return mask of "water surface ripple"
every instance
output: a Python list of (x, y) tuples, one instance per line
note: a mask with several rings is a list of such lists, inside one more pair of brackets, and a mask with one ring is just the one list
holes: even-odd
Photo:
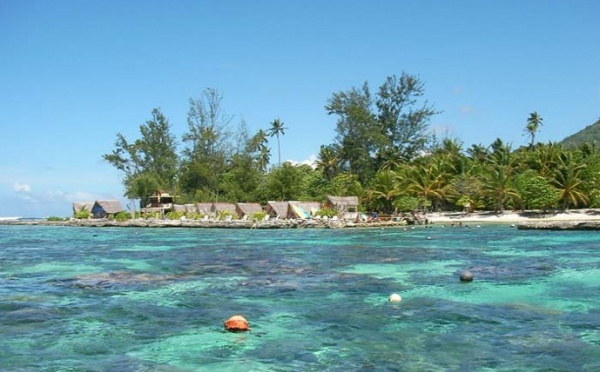
[[(502, 225), (466, 228), (432, 227), (343, 230), (269, 230), (93, 228), (0, 226), (0, 371), (451, 371), (600, 371), (600, 257), (597, 232), (521, 231)], [(250, 321), (250, 333), (225, 333), (222, 320), (239, 313)], [(457, 277), (462, 270), (471, 270), (476, 280), (462, 284)], [(390, 293), (400, 293), (404, 301), (395, 304), (388, 301)]]

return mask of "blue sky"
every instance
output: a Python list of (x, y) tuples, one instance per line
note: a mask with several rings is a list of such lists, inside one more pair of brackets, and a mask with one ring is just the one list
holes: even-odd
[[(100, 158), (112, 150), (117, 132), (132, 140), (139, 138), (139, 126), (151, 117), (151, 109), (158, 107), (167, 116), (178, 139), (187, 129), (188, 99), (200, 97), (204, 88), (217, 88), (223, 95), (224, 112), (234, 116), (233, 126), (244, 120), (251, 132), (264, 128), (277, 116), (289, 128), (282, 140), (282, 159), (302, 161), (315, 156), (321, 145), (334, 142), (335, 117), (328, 116), (323, 108), (333, 93), (369, 82), (373, 90), (389, 75), (405, 72), (419, 76), (425, 84), (426, 99), (442, 112), (431, 121), (432, 129), (461, 139), (467, 147), (474, 143), (488, 145), (498, 137), (517, 146), (527, 143), (523, 131), (529, 113), (536, 111), (545, 119), (537, 140), (558, 141), (596, 121), (600, 115), (600, 31), (597, 25), (600, 6), (599, 0), (405, 1), (307, 0), (303, 1), (241, 0), (169, 1), (165, 0), (43, 1), (0, 0), (0, 204), (0, 216), (68, 216), (74, 201), (122, 198), (121, 174)], [(272, 154), (276, 159), (276, 142), (272, 143)]]

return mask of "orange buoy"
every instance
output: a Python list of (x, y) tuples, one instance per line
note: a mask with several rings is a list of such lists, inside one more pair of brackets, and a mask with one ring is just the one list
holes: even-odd
[(248, 322), (243, 316), (239, 315), (235, 315), (224, 321), (224, 325), (227, 331), (232, 332), (243, 332), (248, 331), (250, 330)]

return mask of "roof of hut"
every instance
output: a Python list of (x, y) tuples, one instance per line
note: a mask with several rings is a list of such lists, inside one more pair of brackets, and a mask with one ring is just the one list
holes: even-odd
[(73, 205), (73, 209), (74, 213), (81, 212), (79, 211), (85, 210), (89, 212), (91, 212), (92, 208), (93, 208), (94, 202), (74, 202)]
[(251, 216), (255, 214), (263, 211), (262, 206), (258, 203), (237, 203), (236, 208), (237, 206), (237, 211), (240, 216), (246, 215)]
[(186, 212), (186, 206), (182, 204), (173, 204), (173, 211), (176, 212)]
[(212, 203), (196, 203), (196, 208), (199, 213), (207, 215), (212, 213)]
[(223, 211), (228, 211), (234, 213), (236, 212), (236, 208), (235, 204), (229, 203), (214, 203), (212, 207), (212, 210), (216, 212)]
[(268, 201), (267, 204), (267, 210), (270, 214), (270, 212), (275, 212), (276, 215), (285, 218), (287, 218), (289, 211), (289, 202), (285, 201), (281, 202), (273, 201)]
[(120, 212), (124, 210), (121, 205), (121, 203), (117, 200), (99, 200), (94, 203), (94, 206), (98, 205), (100, 207), (107, 213), (110, 214), (114, 214)]
[(357, 196), (327, 196), (328, 201), (334, 206), (339, 207), (357, 206), (359, 205), (359, 201)]
[(186, 204), (184, 205), (185, 209), (185, 212), (188, 213), (196, 213), (197, 211), (196, 205), (194, 204)]

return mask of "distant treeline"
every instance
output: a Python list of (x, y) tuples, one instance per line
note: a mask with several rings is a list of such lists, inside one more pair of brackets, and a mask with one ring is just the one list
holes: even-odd
[[(336, 136), (333, 143), (321, 145), (315, 165), (297, 165), (281, 161), (280, 141), (288, 127), (277, 117), (264, 129), (251, 134), (243, 121), (232, 127), (233, 116), (226, 115), (222, 107), (222, 96), (217, 89), (206, 89), (199, 99), (189, 99), (188, 129), (178, 142), (167, 119), (159, 109), (152, 110), (151, 119), (139, 127), (141, 137), (132, 141), (117, 133), (114, 150), (102, 157), (122, 172), (126, 198), (139, 199), (142, 206), (146, 205), (150, 196), (157, 190), (165, 190), (176, 196), (177, 203), (210, 202), (266, 202), (270, 200), (324, 200), (326, 195), (359, 196), (362, 209), (389, 213), (426, 208), (437, 210), (565, 209), (575, 207), (600, 207), (600, 155), (594, 144), (584, 144), (574, 148), (566, 148), (557, 143), (536, 143), (535, 138), (544, 121), (536, 111), (524, 120), (524, 133), (531, 139), (527, 145), (514, 149), (499, 138), (489, 145), (474, 144), (465, 149), (459, 138), (438, 138), (429, 128), (430, 119), (439, 112), (424, 99), (424, 85), (417, 76), (403, 73), (399, 76), (391, 76), (373, 93), (368, 84), (333, 93), (325, 105), (326, 112), (337, 117)], [(277, 141), (277, 164), (271, 165), (270, 138)], [(294, 130), (302, 131), (302, 123), (293, 123)]]

